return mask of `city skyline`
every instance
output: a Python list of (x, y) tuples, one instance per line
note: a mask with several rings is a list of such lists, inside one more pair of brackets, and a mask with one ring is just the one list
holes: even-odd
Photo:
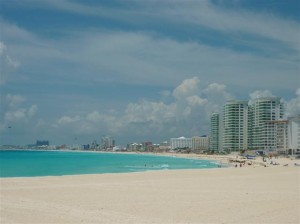
[(0, 127), (0, 144), (30, 144), (39, 139), (47, 139), (54, 144), (73, 144), (75, 140), (84, 143), (91, 142), (106, 134), (114, 136), (118, 144), (124, 145), (129, 142), (142, 141), (162, 142), (173, 137), (186, 136), (199, 136), (209, 133), (211, 112), (220, 112), (225, 102), (229, 100), (253, 100), (258, 97), (269, 96), (282, 97), (286, 107), (286, 116), (300, 115), (299, 10), (299, 1), (225, 1), (212, 0), (183, 2), (183, 1), (146, 2), (130, 1), (94, 1), (48, 0), (0, 1), (0, 53), (1, 67), (0, 86), (1, 90)]

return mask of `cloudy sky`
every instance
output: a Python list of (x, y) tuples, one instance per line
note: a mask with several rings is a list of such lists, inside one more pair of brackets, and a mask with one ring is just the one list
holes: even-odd
[(220, 111), (226, 100), (235, 99), (249, 100), (261, 96), (280, 96), (286, 104), (286, 116), (300, 115), (300, 6), (299, 0), (205, 0), (173, 1), (104, 0), (100, 1), (86, 0), (0, 0), (0, 97), (1, 101), (0, 116), (0, 144), (26, 144), (35, 143), (37, 139), (47, 139), (52, 144), (83, 144), (98, 140), (104, 135), (111, 135), (115, 137), (117, 144), (125, 145), (130, 142), (152, 141), (158, 143), (173, 137), (203, 135), (209, 133), (209, 121), (210, 113)]

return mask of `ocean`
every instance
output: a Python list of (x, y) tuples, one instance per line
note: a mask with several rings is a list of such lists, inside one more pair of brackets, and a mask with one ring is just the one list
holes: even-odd
[(163, 156), (139, 154), (130, 154), (87, 152), (57, 151), (46, 151), (24, 150), (0, 150), (0, 177), (24, 177), (47, 176), (75, 175), (82, 174), (124, 173), (156, 170), (192, 169), (214, 168), (218, 168), (218, 163), (213, 161), (180, 158), (167, 156)]

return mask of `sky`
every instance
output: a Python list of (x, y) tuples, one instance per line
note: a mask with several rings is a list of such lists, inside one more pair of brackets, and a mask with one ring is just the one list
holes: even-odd
[(0, 145), (8, 144), (21, 145), (32, 144), (38, 140), (49, 140), (51, 144), (87, 144), (96, 139), (98, 143), (104, 135), (114, 136), (117, 144), (125, 146), (127, 143), (149, 141), (157, 143), (181, 136), (189, 137), (209, 134), (209, 119), (212, 112), (220, 112), (226, 101), (234, 99), (249, 100), (266, 96), (274, 96), (281, 97), (286, 109), (286, 117), (300, 115), (300, 0), (294, 0), (178, 0), (148, 1), (126, 0), (0, 0)]

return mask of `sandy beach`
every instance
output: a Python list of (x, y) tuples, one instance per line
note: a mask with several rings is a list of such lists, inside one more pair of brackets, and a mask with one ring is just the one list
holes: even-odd
[(182, 170), (119, 174), (84, 175), (72, 176), (24, 178), (0, 178), (1, 188), (1, 223), (148, 223), (300, 223), (300, 167), (287, 166), (261, 167), (250, 166), (241, 168), (230, 168), (199, 170)]

